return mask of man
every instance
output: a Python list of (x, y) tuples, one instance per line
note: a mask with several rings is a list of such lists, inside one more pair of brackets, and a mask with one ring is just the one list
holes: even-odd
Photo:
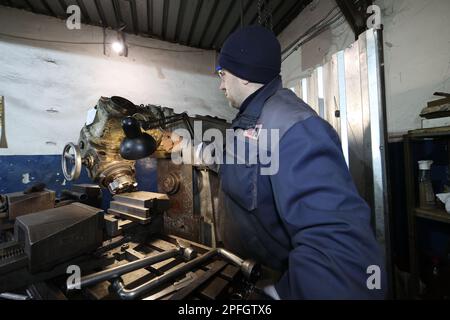
[[(220, 87), (231, 105), (240, 110), (231, 126), (246, 143), (246, 147), (258, 141), (260, 129), (277, 130), (280, 139), (275, 148), (278, 154), (277, 172), (267, 175), (260, 174), (264, 164), (238, 163), (221, 165), (219, 170), (226, 209), (226, 214), (222, 217), (223, 241), (226, 247), (246, 257), (252, 257), (261, 263), (284, 274), (271, 289), (271, 297), (285, 299), (383, 299), (387, 289), (382, 256), (370, 225), (370, 209), (357, 192), (345, 162), (338, 135), (328, 123), (322, 119), (304, 102), (289, 90), (283, 89), (280, 75), (281, 61), (281, 50), (279, 42), (271, 31), (259, 26), (251, 26), (240, 29), (229, 37), (224, 44), (218, 59), (221, 82)], [(371, 275), (367, 270), (371, 266), (379, 267), (379, 285), (368, 286), (368, 280)], [(236, 150), (226, 150), (229, 154)]]

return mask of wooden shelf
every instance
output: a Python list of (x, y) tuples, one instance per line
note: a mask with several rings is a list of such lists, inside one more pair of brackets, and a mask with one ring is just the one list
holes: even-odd
[(414, 212), (416, 216), (422, 218), (441, 222), (448, 223), (450, 224), (450, 214), (445, 211), (446, 210), (440, 209), (431, 209), (415, 208)]
[(410, 299), (414, 299), (418, 298), (421, 292), (421, 263), (421, 256), (419, 240), (417, 234), (417, 225), (425, 221), (423, 220), (450, 225), (450, 214), (446, 212), (444, 208), (440, 207), (427, 209), (417, 207), (417, 163), (415, 157), (424, 157), (424, 150), (419, 149), (419, 144), (428, 139), (436, 141), (432, 144), (438, 143), (440, 147), (447, 147), (447, 155), (450, 162), (450, 130), (450, 126), (446, 127), (414, 130), (404, 136), (404, 173), (406, 193), (406, 205), (408, 209), (408, 227), (409, 257), (411, 278), (408, 287), (408, 294)]
[(413, 130), (408, 132), (408, 136), (411, 138), (429, 138), (450, 136), (450, 126), (445, 126), (447, 127), (430, 128)]

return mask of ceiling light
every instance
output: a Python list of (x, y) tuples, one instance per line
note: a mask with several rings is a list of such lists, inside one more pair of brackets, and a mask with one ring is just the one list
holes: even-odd
[(123, 52), (124, 48), (124, 46), (123, 42), (119, 41), (114, 41), (111, 46), (112, 46), (113, 51), (119, 54)]

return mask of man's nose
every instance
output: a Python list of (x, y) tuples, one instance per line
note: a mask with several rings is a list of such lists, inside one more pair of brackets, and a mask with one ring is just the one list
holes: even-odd
[(221, 79), (219, 89), (223, 91), (225, 90), (225, 87), (223, 79), (222, 81)]

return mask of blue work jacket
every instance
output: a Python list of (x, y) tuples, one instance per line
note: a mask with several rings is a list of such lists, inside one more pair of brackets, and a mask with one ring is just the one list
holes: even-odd
[(231, 125), (237, 133), (235, 139), (244, 139), (247, 151), (259, 142), (265, 129), (278, 131), (279, 141), (270, 140), (268, 154), (279, 154), (278, 169), (274, 174), (262, 174), (261, 169), (270, 167), (267, 163), (261, 163), (260, 155), (262, 151), (258, 148), (256, 163), (247, 156), (244, 160), (236, 151), (236, 146), (226, 146), (224, 154), (235, 158), (236, 163), (221, 165), (219, 170), (224, 198), (225, 212), (221, 219), (223, 241), (226, 247), (245, 257), (251, 257), (263, 264), (282, 273), (282, 278), (274, 285), (281, 299), (384, 299), (387, 290), (384, 258), (371, 226), (371, 211), (356, 189), (344, 158), (339, 138), (334, 129), (292, 91), (283, 88), (279, 77), (266, 85), (247, 101)]

